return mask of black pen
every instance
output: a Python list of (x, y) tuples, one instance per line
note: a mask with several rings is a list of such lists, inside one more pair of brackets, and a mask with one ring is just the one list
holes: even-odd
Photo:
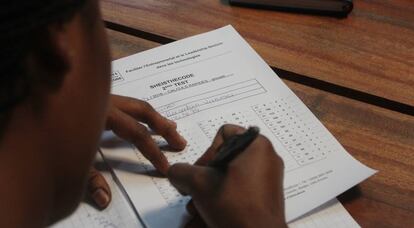
[(208, 163), (209, 166), (223, 169), (227, 167), (227, 165), (243, 151), (256, 139), (259, 134), (259, 127), (249, 127), (247, 131), (241, 134), (234, 135), (225, 140), (219, 148), (217, 153), (214, 159)]

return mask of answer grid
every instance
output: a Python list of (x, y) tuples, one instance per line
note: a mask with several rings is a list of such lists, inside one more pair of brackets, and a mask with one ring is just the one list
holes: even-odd
[(325, 158), (331, 151), (323, 140), (317, 135), (323, 135), (319, 133), (318, 126), (317, 126), (301, 118), (302, 114), (302, 110), (301, 106), (293, 107), (290, 105), (295, 103), (283, 98), (280, 98), (268, 103), (259, 104), (251, 107), (277, 139), (278, 139), (294, 159), (298, 165), (302, 166)]

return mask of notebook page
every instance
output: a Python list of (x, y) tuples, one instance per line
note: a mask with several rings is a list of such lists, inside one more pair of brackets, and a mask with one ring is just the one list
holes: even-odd
[[(99, 211), (84, 203), (82, 203), (76, 211), (71, 216), (60, 222), (50, 227), (53, 228), (82, 228), (86, 227), (97, 228), (117, 228), (115, 227), (131, 228), (144, 227), (137, 220), (134, 213), (131, 211), (130, 206), (125, 200), (122, 200), (124, 197), (119, 190), (116, 184), (108, 173), (103, 173), (112, 190), (113, 201), (109, 207), (103, 211)], [(288, 224), (288, 227), (293, 228), (328, 228), (332, 227), (343, 228), (359, 228), (359, 226), (338, 200), (334, 199), (319, 207), (295, 221)]]
[[(116, 208), (123, 208), (114, 212), (107, 212), (110, 211), (115, 211), (114, 206), (111, 206), (102, 213), (83, 204), (79, 207), (75, 214), (51, 227), (53, 228), (81, 228), (85, 227), (100, 228), (113, 228), (118, 227), (129, 228), (144, 227), (138, 222), (133, 213), (122, 213), (131, 206), (125, 201), (119, 199), (124, 196), (117, 190), (113, 192), (113, 199), (118, 201)], [(360, 227), (345, 209), (338, 200), (334, 199), (325, 204), (299, 219), (288, 224), (288, 228), (328, 228), (332, 227), (343, 228), (358, 228)], [(100, 215), (101, 217), (112, 218), (110, 222), (102, 222), (102, 219), (99, 219)], [(117, 188), (112, 181), (110, 183), (112, 189)], [(92, 217), (87, 215), (93, 213)], [(122, 214), (122, 218), (118, 217)], [(115, 214), (116, 219), (113, 219)]]
[[(179, 132), (188, 140), (188, 146), (184, 151), (177, 153), (165, 152), (170, 163), (181, 162), (194, 162), (204, 152), (211, 142), (217, 130), (222, 124), (229, 123), (245, 126), (255, 125), (259, 127), (262, 134), (268, 137), (285, 164), (284, 190), (287, 221), (291, 221), (328, 201), (376, 172), (353, 159), (338, 142), (291, 90), (277, 76), (237, 32), (230, 25), (217, 30), (185, 39), (113, 62), (113, 93), (133, 97), (147, 101), (163, 115), (177, 122)], [(169, 184), (168, 180), (153, 175), (154, 169), (135, 147), (106, 132), (102, 139), (102, 151), (107, 161), (111, 165), (138, 211), (147, 225), (151, 227), (179, 227), (189, 218), (184, 208), (188, 198), (182, 196)], [(166, 143), (160, 138), (154, 138), (161, 145)]]
[(74, 213), (67, 218), (50, 227), (53, 228), (116, 228), (143, 227), (117, 185), (109, 172), (102, 172), (107, 182), (111, 189), (112, 193), (112, 200), (108, 207), (104, 210), (100, 211), (86, 203), (82, 202)]

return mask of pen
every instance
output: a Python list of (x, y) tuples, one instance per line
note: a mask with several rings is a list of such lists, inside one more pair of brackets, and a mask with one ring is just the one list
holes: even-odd
[(214, 159), (208, 163), (209, 166), (224, 169), (222, 168), (226, 168), (229, 163), (235, 158), (244, 150), (256, 139), (259, 134), (259, 127), (249, 127), (247, 131), (241, 134), (231, 136), (223, 142), (223, 143), (219, 148), (217, 153)]

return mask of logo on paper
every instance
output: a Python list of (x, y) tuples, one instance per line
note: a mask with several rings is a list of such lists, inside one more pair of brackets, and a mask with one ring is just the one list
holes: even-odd
[(116, 71), (112, 72), (112, 82), (115, 83), (119, 82), (124, 81), (124, 79), (119, 71)]

